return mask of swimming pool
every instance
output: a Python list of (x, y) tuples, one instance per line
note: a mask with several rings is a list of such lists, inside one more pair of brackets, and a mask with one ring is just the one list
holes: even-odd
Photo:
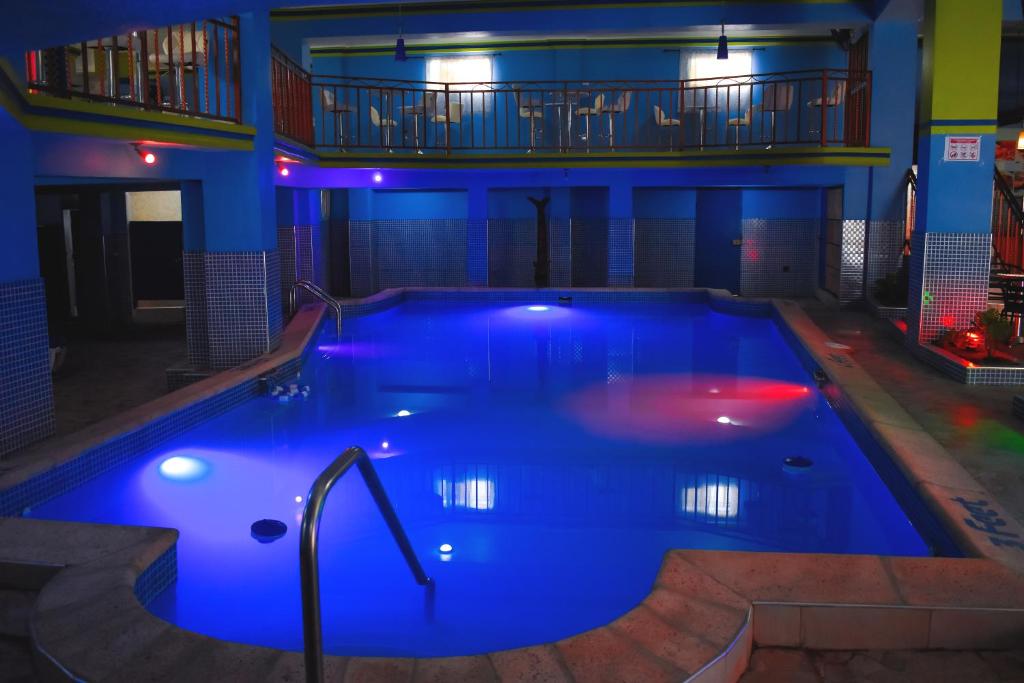
[[(771, 318), (723, 314), (702, 303), (557, 304), (470, 304), (411, 301), (375, 314), (347, 319), (344, 339), (335, 340), (328, 322), (304, 365), (300, 386), (310, 386), (309, 398), (258, 397), (30, 511), (39, 518), (165, 526), (180, 529), (178, 582), (148, 605), (153, 612), (185, 628), (223, 639), (301, 650), (297, 531), (305, 494), (317, 473), (349, 444), (368, 450), (415, 548), (437, 587), (432, 600), (412, 579), (358, 475), (343, 478), (328, 500), (321, 528), (321, 582), (325, 650), (335, 654), (433, 656), (478, 653), (556, 640), (609, 622), (641, 601), (649, 592), (666, 549), (681, 548), (927, 555), (927, 544), (817, 388)], [(289, 527), (283, 539), (263, 545), (250, 537), (250, 523), (263, 517), (283, 520)], [(811, 460), (809, 468), (786, 465), (786, 458)]]

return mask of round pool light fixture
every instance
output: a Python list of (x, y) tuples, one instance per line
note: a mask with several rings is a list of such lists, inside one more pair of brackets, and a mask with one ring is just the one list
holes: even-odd
[(303, 497), (301, 496), (295, 496), (295, 499), (294, 499), (296, 503), (302, 503), (303, 499)]
[(287, 525), (279, 520), (266, 519), (262, 519), (253, 523), (250, 529), (252, 537), (260, 543), (266, 544), (277, 540), (285, 535), (287, 530)]
[(381, 183), (383, 179), (382, 173), (378, 171), (377, 171), (373, 173), (372, 178), (373, 182), (377, 184)]
[(532, 305), (527, 307), (527, 310), (533, 312), (541, 312), (548, 311), (550, 307), (543, 305)]
[(732, 424), (732, 419), (726, 416), (721, 416), (716, 419), (716, 421), (720, 424)]
[(409, 410), (403, 409), (398, 411), (395, 415), (397, 417), (407, 417), (413, 414)]
[(802, 472), (807, 470), (813, 466), (813, 462), (811, 459), (801, 456), (790, 456), (783, 459), (783, 469), (789, 472)]
[(173, 456), (162, 461), (158, 467), (160, 474), (165, 478), (178, 481), (194, 481), (203, 478), (209, 470), (209, 466), (204, 460), (188, 456)]
[(389, 447), (389, 443), (388, 441), (384, 441), (381, 443), (381, 447), (383, 450), (387, 450)]
[(452, 553), (454, 548), (450, 543), (444, 543), (439, 546), (439, 552), (443, 554), (448, 554)]

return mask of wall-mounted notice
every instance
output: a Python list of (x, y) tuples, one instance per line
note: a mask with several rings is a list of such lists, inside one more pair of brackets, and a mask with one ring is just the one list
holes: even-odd
[(980, 157), (980, 150), (981, 136), (945, 136), (944, 161), (954, 161), (977, 162)]

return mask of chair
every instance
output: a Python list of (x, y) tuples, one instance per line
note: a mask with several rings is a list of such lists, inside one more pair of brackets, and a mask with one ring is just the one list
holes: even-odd
[(445, 101), (443, 97), (435, 98), (431, 111), (431, 121), (435, 124), (442, 124), (442, 128), (444, 132), (445, 147), (447, 147), (448, 141), (448, 129), (451, 124), (460, 124), (461, 120), (462, 106), (461, 102), (449, 102), (445, 106)]
[[(819, 109), (824, 106), (826, 110), (830, 108), (836, 110), (844, 103), (847, 89), (847, 81), (843, 80), (838, 82), (829, 96), (823, 101), (822, 97), (814, 98), (806, 102), (809, 109)], [(815, 122), (821, 122), (820, 114), (810, 116), (811, 126), (808, 131), (810, 135), (824, 134), (824, 131), (817, 129), (813, 127)]]
[(584, 132), (585, 130), (586, 147), (587, 151), (590, 151), (591, 134), (590, 129), (590, 117), (600, 114), (603, 108), (604, 94), (598, 94), (594, 99), (590, 107), (577, 107), (576, 112), (576, 116), (584, 117), (585, 123)]
[(384, 145), (391, 153), (391, 134), (393, 130), (397, 125), (396, 121), (388, 117), (381, 117), (380, 113), (374, 106), (370, 105), (369, 110), (371, 123), (382, 131)]
[(623, 114), (628, 110), (630, 105), (632, 92), (627, 90), (620, 93), (614, 104), (602, 107), (601, 112), (608, 115), (609, 135), (609, 147), (614, 150), (615, 142), (614, 119), (614, 114)]
[(536, 135), (538, 131), (537, 120), (544, 118), (543, 102), (536, 99), (531, 94), (521, 99), (517, 91), (516, 96), (519, 117), (528, 119), (530, 127), (530, 143), (529, 152), (533, 152), (536, 147)]
[(335, 121), (335, 128), (337, 144), (344, 152), (345, 135), (343, 121), (344, 116), (354, 112), (354, 107), (346, 103), (340, 103), (336, 101), (336, 97), (334, 89), (321, 88), (322, 102), (322, 108), (325, 113), (333, 114)]
[(658, 127), (660, 131), (667, 131), (669, 135), (670, 148), (672, 148), (671, 141), (671, 134), (673, 129), (680, 127), (680, 120), (678, 119), (669, 117), (658, 105), (653, 105), (655, 123)]
[[(764, 86), (762, 102), (758, 104), (749, 106), (742, 117), (735, 117), (727, 119), (727, 129), (735, 126), (735, 147), (739, 150), (740, 140), (740, 127), (750, 127), (752, 120), (752, 115), (754, 111), (766, 112), (770, 114), (770, 121), (771, 137), (768, 147), (771, 148), (775, 140), (775, 114), (780, 111), (787, 111), (792, 107), (793, 97), (793, 84), (781, 84), (771, 83)], [(763, 137), (759, 142), (764, 142)]]
[(1022, 319), (1024, 319), (1024, 281), (1019, 277), (997, 277), (1002, 294), (1002, 310), (1001, 315), (1012, 320), (1012, 332), (1010, 338), (1010, 346), (1021, 343), (1021, 335)]

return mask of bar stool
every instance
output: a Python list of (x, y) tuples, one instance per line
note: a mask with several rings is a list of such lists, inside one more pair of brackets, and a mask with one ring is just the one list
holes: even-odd
[(630, 105), (632, 92), (629, 90), (620, 93), (614, 104), (603, 107), (601, 113), (608, 114), (609, 136), (609, 145), (610, 149), (614, 149), (615, 143), (614, 114), (623, 114), (628, 110)]
[(346, 103), (337, 103), (334, 91), (325, 88), (321, 90), (322, 98), (322, 107), (324, 112), (333, 114), (335, 122), (335, 135), (337, 143), (341, 151), (345, 151), (345, 134), (343, 122), (345, 117), (355, 111), (354, 107)]
[(533, 95), (528, 95), (524, 98), (520, 98), (518, 91), (515, 95), (518, 107), (518, 114), (520, 118), (528, 118), (530, 127), (530, 143), (529, 152), (534, 152), (536, 145), (537, 120), (544, 118), (543, 102), (536, 99)]
[(1022, 339), (1022, 319), (1024, 319), (1024, 276), (1009, 274), (1001, 274), (997, 276), (1002, 293), (1003, 305), (1002, 316), (1012, 319), (1012, 332), (1010, 338), (1010, 346), (1020, 344), (1024, 339)]
[(586, 149), (589, 153), (591, 140), (590, 117), (601, 114), (603, 108), (604, 94), (602, 93), (595, 96), (591, 106), (587, 107), (579, 106), (576, 110), (576, 115), (584, 118), (585, 122), (584, 131), (585, 131)]
[(384, 146), (392, 153), (391, 136), (392, 132), (397, 125), (396, 121), (389, 117), (382, 117), (376, 107), (370, 104), (369, 109), (371, 123), (382, 131)]
[(669, 136), (669, 148), (673, 149), (672, 140), (672, 129), (680, 127), (680, 120), (676, 118), (672, 118), (666, 114), (658, 105), (653, 105), (653, 109), (656, 127), (657, 125), (660, 132), (667, 131)]
[[(807, 106), (813, 110), (823, 107), (837, 111), (839, 106), (844, 104), (847, 86), (847, 82), (844, 80), (837, 83), (831, 94), (823, 101), (822, 97), (814, 98), (808, 101)], [(811, 126), (808, 131), (810, 135), (825, 135), (824, 131), (814, 128), (814, 124), (821, 121), (821, 116), (819, 114), (810, 116)]]

